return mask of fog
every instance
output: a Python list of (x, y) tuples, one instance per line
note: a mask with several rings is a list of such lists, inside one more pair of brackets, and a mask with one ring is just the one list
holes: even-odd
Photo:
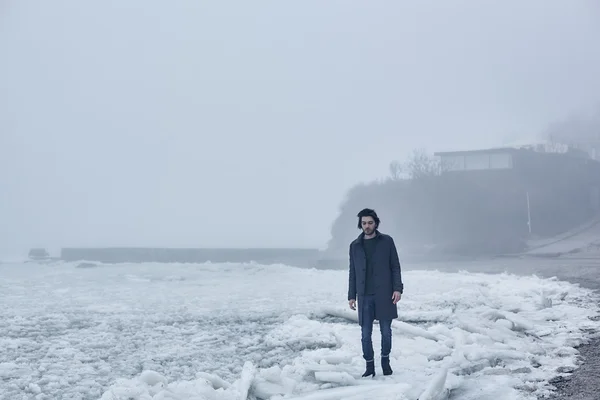
[(410, 2), (308, 1), (294, 2), (103, 1), (94, 3), (77, 1), (29, 2), (5, 0), (0, 6), (0, 254), (21, 251), (29, 247), (96, 246), (251, 247), (324, 247), (346, 191), (355, 184), (387, 176), (389, 162), (407, 157), (417, 146), (432, 151), (489, 147), (537, 138), (549, 125), (600, 104), (600, 7), (596, 1)]

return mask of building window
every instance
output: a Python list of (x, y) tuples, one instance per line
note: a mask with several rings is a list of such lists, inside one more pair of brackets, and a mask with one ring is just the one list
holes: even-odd
[(475, 170), (490, 169), (490, 158), (489, 154), (470, 154), (465, 156), (465, 170)]
[(512, 154), (507, 154), (498, 153), (496, 154), (490, 154), (490, 169), (508, 169), (512, 168)]
[(513, 168), (512, 155), (507, 153), (489, 153), (487, 154), (477, 154), (455, 155), (445, 155), (441, 157), (442, 171), (448, 171), (480, 170), (495, 169), (509, 169)]
[(461, 171), (465, 169), (465, 156), (444, 156), (441, 158), (442, 170), (445, 171)]

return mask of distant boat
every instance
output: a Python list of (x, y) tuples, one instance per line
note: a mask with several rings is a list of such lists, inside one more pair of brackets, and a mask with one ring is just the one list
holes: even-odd
[(29, 251), (28, 256), (30, 260), (37, 260), (35, 261), (44, 260), (49, 260), (50, 256), (46, 249), (42, 248), (34, 248)]

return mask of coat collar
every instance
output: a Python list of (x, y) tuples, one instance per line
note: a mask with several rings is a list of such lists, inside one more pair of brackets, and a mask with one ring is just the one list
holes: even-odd
[[(364, 238), (365, 234), (362, 231), (356, 239), (355, 242), (360, 243), (361, 243)], [(375, 235), (373, 239), (378, 239), (381, 237), (381, 233), (377, 230), (375, 230)]]

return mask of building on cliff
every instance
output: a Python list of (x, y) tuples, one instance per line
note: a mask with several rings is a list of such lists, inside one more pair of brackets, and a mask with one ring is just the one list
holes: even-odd
[(527, 244), (538, 239), (554, 237), (574, 229), (599, 216), (600, 210), (600, 161), (593, 159), (592, 152), (570, 146), (543, 143), (516, 147), (507, 147), (469, 151), (438, 152), (434, 154), (439, 163), (426, 161), (430, 165), (440, 165), (440, 172), (411, 179), (390, 179), (357, 186), (350, 190), (331, 229), (332, 235), (324, 258), (347, 260), (348, 245), (358, 234), (355, 214), (364, 207), (375, 208), (382, 219), (382, 231), (392, 234), (403, 259), (433, 259), (457, 256), (495, 255), (521, 252), (527, 249)]
[(434, 154), (440, 159), (441, 173), (435, 188), (437, 200), (431, 210), (437, 216), (434, 242), (462, 241), (464, 246), (499, 246), (499, 251), (513, 240), (516, 248), (530, 237), (546, 237), (558, 234), (580, 225), (597, 215), (600, 210), (600, 162), (591, 158), (588, 152), (571, 147), (551, 150), (542, 145), (519, 148), (501, 148), (471, 151), (438, 152)]

